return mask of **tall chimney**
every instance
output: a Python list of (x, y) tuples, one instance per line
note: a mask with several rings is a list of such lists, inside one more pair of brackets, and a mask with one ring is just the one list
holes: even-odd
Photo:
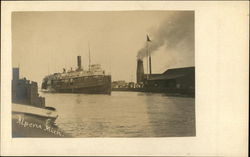
[(140, 59), (138, 59), (137, 62), (137, 83), (142, 83), (144, 79), (144, 72), (143, 61)]
[(81, 56), (77, 56), (77, 62), (78, 70), (82, 69), (81, 62)]

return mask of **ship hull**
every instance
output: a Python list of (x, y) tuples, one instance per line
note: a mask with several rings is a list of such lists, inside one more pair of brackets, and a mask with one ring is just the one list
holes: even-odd
[(108, 85), (104, 85), (102, 86), (96, 86), (86, 87), (70, 88), (59, 88), (51, 90), (52, 92), (61, 93), (78, 93), (93, 94), (111, 94), (111, 90), (110, 87), (106, 86)]
[(98, 77), (94, 76), (92, 77), (88, 77), (88, 80), (84, 79), (84, 77), (79, 78), (79, 79), (74, 81), (70, 83), (58, 83), (60, 84), (56, 83), (52, 85), (49, 85), (46, 91), (46, 92), (61, 93), (76, 93), (95, 94), (111, 94), (111, 76), (106, 76)]

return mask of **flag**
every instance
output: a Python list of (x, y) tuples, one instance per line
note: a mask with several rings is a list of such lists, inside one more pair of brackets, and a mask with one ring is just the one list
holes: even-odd
[(151, 41), (148, 35), (147, 36), (147, 42), (151, 42)]

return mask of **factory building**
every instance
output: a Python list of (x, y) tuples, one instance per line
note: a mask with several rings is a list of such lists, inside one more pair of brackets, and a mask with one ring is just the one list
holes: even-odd
[(12, 102), (20, 104), (30, 105), (32, 106), (41, 107), (41, 108), (45, 107), (45, 99), (44, 97), (40, 97), (38, 93), (38, 87), (37, 83), (32, 81), (26, 80), (26, 78), (20, 79), (19, 78), (19, 68), (13, 68), (12, 87)]
[(194, 96), (195, 94), (195, 67), (184, 67), (180, 68), (168, 69), (164, 72), (161, 74), (144, 74), (143, 65), (143, 61), (139, 59), (138, 58), (137, 65), (137, 83), (139, 84), (143, 84), (145, 91), (150, 92), (170, 93), (181, 94), (189, 95)]

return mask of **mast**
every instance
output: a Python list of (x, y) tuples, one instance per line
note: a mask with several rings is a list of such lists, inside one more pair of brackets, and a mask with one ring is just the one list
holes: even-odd
[(50, 74), (49, 63), (48, 65), (48, 76)]
[(88, 45), (89, 55), (89, 70), (90, 72), (91, 61), (90, 48), (89, 43), (88, 41)]

